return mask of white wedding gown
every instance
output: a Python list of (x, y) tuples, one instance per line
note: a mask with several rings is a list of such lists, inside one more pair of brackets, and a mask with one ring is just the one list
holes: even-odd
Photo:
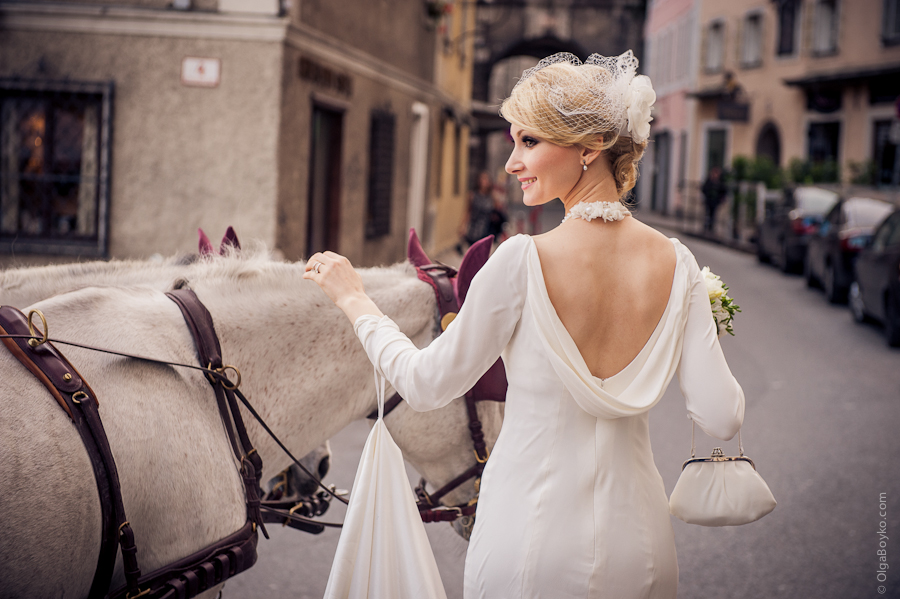
[(717, 338), (706, 287), (694, 255), (674, 237), (677, 262), (668, 305), (645, 347), (625, 369), (606, 380), (593, 377), (548, 297), (535, 244), (529, 236), (519, 235), (502, 244), (474, 279), (461, 312), (444, 333), (424, 349), (418, 350), (388, 317), (361, 316), (354, 326), (371, 360), (413, 408), (420, 411), (438, 408), (466, 392), (501, 355), (509, 381), (504, 423), (483, 475), (475, 525), (465, 563), (465, 599), (675, 598), (678, 575), (674, 539), (663, 481), (655, 466), (649, 440), (648, 411), (660, 399), (676, 373), (691, 417), (707, 434), (729, 440), (741, 426), (744, 409), (744, 393), (729, 370)]

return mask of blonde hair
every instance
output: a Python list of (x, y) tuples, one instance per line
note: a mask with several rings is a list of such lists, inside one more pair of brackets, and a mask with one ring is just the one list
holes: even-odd
[(519, 82), (501, 106), (500, 113), (510, 123), (534, 133), (553, 144), (568, 147), (577, 146), (604, 152), (609, 161), (619, 197), (623, 198), (635, 186), (638, 175), (638, 164), (647, 146), (647, 142), (635, 143), (628, 135), (620, 135), (617, 122), (624, 115), (612, 114), (603, 107), (616, 104), (605, 100), (603, 83), (614, 78), (606, 68), (591, 64), (576, 65), (561, 62), (546, 66), (529, 74)]

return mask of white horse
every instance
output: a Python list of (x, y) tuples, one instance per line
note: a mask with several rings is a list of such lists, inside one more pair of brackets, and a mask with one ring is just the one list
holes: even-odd
[[(192, 553), (238, 529), (247, 520), (242, 485), (208, 382), (199, 372), (125, 359), (71, 347), (59, 346), (97, 392), (101, 413), (119, 473), (125, 508), (135, 534), (140, 567), (145, 573)], [(372, 368), (346, 319), (315, 284), (302, 278), (303, 264), (277, 263), (262, 259), (222, 258), (190, 266), (186, 280), (212, 313), (226, 363), (237, 365), (243, 375), (242, 389), (266, 421), (297, 456), (308, 452), (352, 421), (362, 418), (376, 406)], [(100, 542), (100, 508), (93, 473), (79, 436), (64, 413), (37, 380), (7, 352), (0, 352), (0, 456), (0, 508), (4, 531), (0, 538), (0, 597), (85, 597), (94, 574)], [(88, 288), (36, 303), (47, 317), (51, 336), (187, 364), (196, 361), (193, 344), (178, 307), (159, 291), (145, 288)], [(457, 399), (441, 410), (417, 414), (403, 402), (385, 421), (406, 457), (434, 488), (442, 486), (472, 465), (473, 456), (464, 401)], [(368, 294), (421, 347), (436, 335), (436, 302), (432, 289), (420, 281), (409, 264), (361, 270)], [(284, 469), (289, 460), (245, 412), (249, 433), (269, 473)], [(502, 418), (501, 404), (486, 402), (477, 405), (489, 448), (497, 438)], [(471, 480), (444, 498), (448, 504), (462, 503), (476, 494)], [(124, 583), (120, 558), (113, 579), (113, 588)]]
[[(213, 259), (214, 250), (206, 250), (207, 257), (194, 255), (174, 256), (157, 260), (117, 260), (17, 268), (0, 272), (0, 305), (16, 306), (27, 312), (27, 307), (39, 301), (65, 293), (89, 287), (146, 287), (163, 291), (171, 289), (175, 281), (189, 276), (194, 268), (203, 268), (202, 263)], [(321, 479), (327, 474), (331, 464), (330, 444), (326, 441), (298, 460), (306, 469)], [(285, 480), (289, 482), (285, 491), (286, 496), (309, 494), (316, 491), (317, 483), (294, 465)], [(222, 247), (232, 246), (224, 252), (237, 260), (241, 256), (225, 235)], [(265, 255), (264, 248), (256, 247), (248, 251), (253, 260)], [(211, 248), (208, 240), (201, 231), (201, 253), (206, 249), (203, 240)]]

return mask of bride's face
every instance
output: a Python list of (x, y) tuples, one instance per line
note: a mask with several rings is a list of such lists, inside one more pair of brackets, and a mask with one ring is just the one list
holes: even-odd
[(510, 130), (515, 146), (505, 166), (506, 172), (517, 177), (523, 190), (525, 205), (534, 206), (546, 203), (556, 198), (565, 199), (579, 181), (583, 170), (580, 160), (580, 150), (575, 147), (565, 147), (553, 144), (525, 129), (512, 125)]

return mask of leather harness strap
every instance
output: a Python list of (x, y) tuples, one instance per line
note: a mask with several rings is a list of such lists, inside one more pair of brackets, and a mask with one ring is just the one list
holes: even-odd
[[(234, 392), (236, 386), (227, 386), (220, 380), (206, 376), (214, 390), (219, 410), (234, 452), (241, 465), (240, 470), (245, 487), (248, 518), (262, 529), (264, 535), (269, 538), (260, 509), (260, 499), (259, 492), (262, 473), (262, 460), (250, 441)], [(191, 289), (179, 289), (165, 293), (180, 309), (194, 341), (200, 363), (210, 369), (224, 373), (227, 367), (223, 364), (220, 345), (210, 313)]]
[[(181, 309), (193, 338), (202, 364), (215, 373), (205, 373), (215, 390), (218, 407), (235, 454), (241, 462), (241, 473), (246, 492), (248, 520), (237, 532), (193, 554), (143, 576), (138, 566), (133, 532), (126, 518), (116, 466), (100, 417), (96, 395), (81, 375), (45, 336), (42, 340), (35, 337), (28, 318), (17, 309), (9, 306), (0, 306), (0, 340), (19, 361), (40, 380), (72, 420), (81, 437), (93, 468), (100, 498), (102, 531), (98, 563), (88, 596), (92, 599), (132, 599), (140, 596), (149, 599), (188, 599), (255, 565), (257, 557), (257, 525), (265, 531), (259, 505), (259, 484), (262, 466), (261, 460), (251, 444), (235, 397), (237, 385), (227, 386), (221, 351), (210, 314), (191, 290), (179, 290), (168, 295)], [(118, 550), (121, 545), (126, 585), (109, 592)]]
[[(127, 592), (136, 593), (141, 574), (137, 562), (133, 532), (126, 518), (116, 466), (98, 410), (98, 403), (94, 392), (68, 360), (47, 340), (38, 343), (33, 339), (3, 337), (2, 342), (19, 361), (41, 381), (70, 417), (83, 442), (93, 469), (100, 499), (102, 530), (98, 561), (88, 597), (104, 597), (111, 583), (118, 548), (121, 543)], [(4, 305), (0, 309), (0, 335), (26, 335), (30, 333), (29, 321), (18, 309)]]

